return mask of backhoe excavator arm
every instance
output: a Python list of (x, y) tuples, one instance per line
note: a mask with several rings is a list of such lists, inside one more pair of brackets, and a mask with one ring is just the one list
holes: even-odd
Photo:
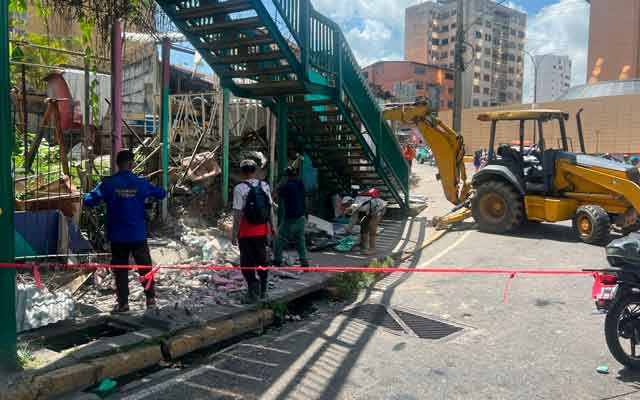
[(439, 177), (447, 200), (457, 206), (466, 203), (470, 196), (471, 188), (467, 178), (464, 160), (465, 150), (463, 137), (454, 131), (432, 114), (428, 106), (423, 104), (401, 106), (384, 111), (385, 120), (400, 121), (407, 123), (415, 123), (423, 137), (430, 147), (436, 162), (439, 172)]

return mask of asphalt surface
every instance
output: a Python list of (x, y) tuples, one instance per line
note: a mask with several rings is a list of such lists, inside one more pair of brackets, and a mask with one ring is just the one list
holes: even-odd
[[(115, 397), (119, 399), (351, 399), (631, 399), (640, 398), (640, 374), (622, 369), (608, 353), (603, 334), (604, 316), (596, 313), (590, 297), (592, 278), (576, 276), (517, 276), (508, 284), (507, 303), (504, 299), (508, 276), (465, 274), (415, 274), (392, 274), (359, 298), (359, 303), (383, 304), (441, 321), (446, 321), (463, 330), (437, 341), (415, 337), (353, 319), (336, 307), (324, 307), (302, 321), (290, 323), (216, 353), (212, 353), (185, 369), (163, 371), (134, 384)], [(517, 236), (497, 236), (477, 232), (471, 224), (465, 224), (428, 248), (410, 265), (439, 267), (568, 270), (604, 266), (604, 249), (577, 242), (569, 224), (539, 224), (526, 226)], [(416, 191), (432, 198), (426, 216), (439, 215), (449, 208), (434, 177), (434, 168), (416, 165), (415, 172), (420, 178)], [(611, 370), (608, 375), (597, 374), (596, 367), (607, 364)]]

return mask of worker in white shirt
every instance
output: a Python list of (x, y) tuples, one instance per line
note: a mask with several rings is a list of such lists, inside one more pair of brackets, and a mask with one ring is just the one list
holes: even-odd
[(346, 229), (350, 233), (355, 225), (360, 225), (361, 228), (360, 233), (361, 238), (360, 247), (364, 255), (372, 255), (376, 253), (376, 244), (378, 227), (386, 211), (386, 202), (379, 198), (359, 198), (360, 201), (357, 201), (352, 198), (347, 196), (342, 199), (342, 204), (345, 209), (345, 213), (351, 217), (350, 222)]

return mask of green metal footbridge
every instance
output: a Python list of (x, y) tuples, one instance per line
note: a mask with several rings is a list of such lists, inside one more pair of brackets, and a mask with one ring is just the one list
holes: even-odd
[(309, 154), (320, 173), (320, 186), (348, 191), (355, 185), (363, 189), (378, 187), (384, 198), (402, 208), (409, 208), (409, 168), (394, 134), (382, 117), (381, 109), (369, 89), (343, 33), (336, 23), (316, 11), (309, 0), (157, 0), (158, 4), (219, 76), (223, 87), (239, 97), (259, 99), (276, 113), (278, 120), (278, 148), (279, 160), (286, 160), (287, 151)]

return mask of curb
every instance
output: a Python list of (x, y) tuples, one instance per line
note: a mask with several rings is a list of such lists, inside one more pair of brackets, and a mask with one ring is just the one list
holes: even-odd
[(116, 378), (133, 373), (157, 364), (166, 359), (175, 359), (192, 352), (252, 331), (266, 328), (274, 322), (274, 312), (270, 309), (261, 309), (240, 315), (227, 320), (210, 323), (198, 328), (189, 329), (178, 334), (157, 344), (149, 344), (118, 353), (75, 364), (27, 378), (0, 391), (0, 400), (43, 400), (86, 389), (106, 378)]
[(267, 309), (262, 309), (254, 312), (242, 314), (232, 319), (207, 324), (202, 327), (191, 329), (175, 336), (164, 342), (162, 347), (164, 353), (168, 358), (173, 360), (192, 352), (249, 332), (265, 328), (273, 323), (274, 319), (274, 314), (273, 310)]

